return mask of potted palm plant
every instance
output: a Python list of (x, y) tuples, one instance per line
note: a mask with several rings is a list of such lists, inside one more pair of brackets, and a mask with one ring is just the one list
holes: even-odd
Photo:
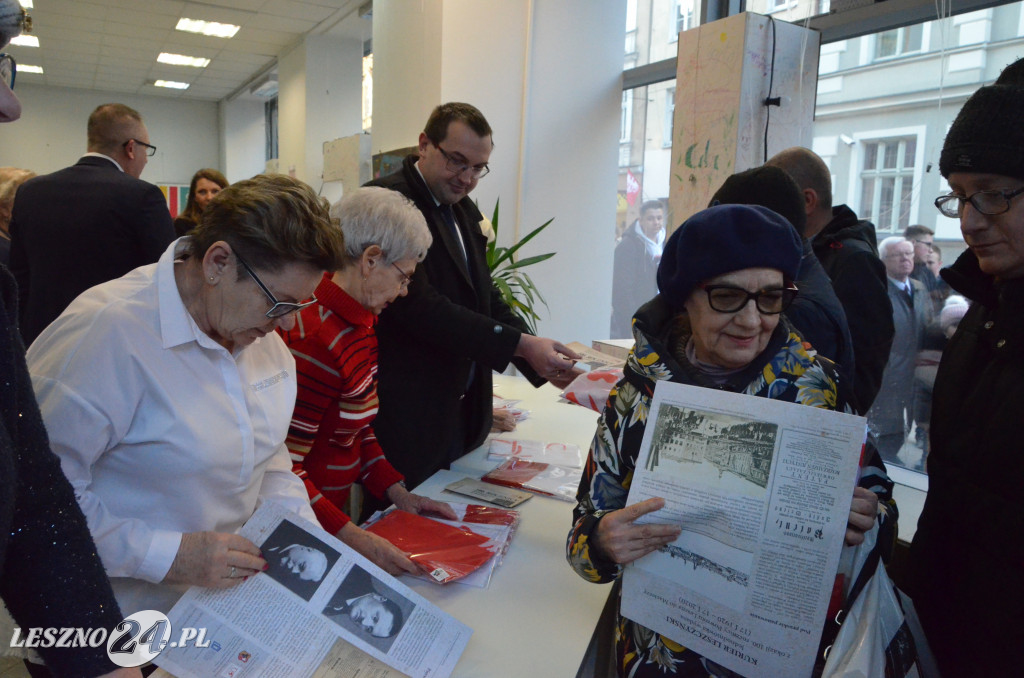
[(507, 305), (525, 322), (531, 333), (536, 333), (536, 322), (540, 317), (536, 311), (537, 301), (547, 307), (546, 302), (528, 274), (523, 269), (551, 258), (556, 254), (552, 252), (519, 259), (515, 256), (519, 249), (542, 231), (552, 222), (553, 218), (548, 220), (509, 247), (502, 247), (497, 244), (500, 199), (495, 205), (491, 222), (493, 237), (489, 239), (486, 255), (491, 277)]

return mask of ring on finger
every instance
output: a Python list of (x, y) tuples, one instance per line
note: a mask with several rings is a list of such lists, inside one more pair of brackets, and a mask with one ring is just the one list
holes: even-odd
[(231, 566), (229, 577), (230, 578), (236, 578), (236, 568), (235, 566)]

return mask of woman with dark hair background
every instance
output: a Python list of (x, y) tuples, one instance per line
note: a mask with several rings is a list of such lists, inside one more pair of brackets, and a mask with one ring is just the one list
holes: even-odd
[(204, 168), (196, 172), (191, 181), (185, 209), (174, 221), (174, 225), (176, 236), (180, 237), (192, 230), (198, 224), (200, 216), (208, 203), (214, 196), (229, 185), (225, 176), (217, 170), (209, 168)]

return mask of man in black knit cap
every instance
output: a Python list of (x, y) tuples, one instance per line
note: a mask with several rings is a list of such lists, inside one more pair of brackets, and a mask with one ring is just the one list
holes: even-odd
[(949, 131), (940, 158), (940, 170), (953, 191), (935, 201), (945, 215), (959, 218), (968, 249), (942, 276), (954, 290), (973, 302), (944, 352), (935, 383), (931, 424), (931, 451), (929, 457), (929, 491), (913, 544), (906, 587), (913, 599), (943, 676), (1019, 676), (1024, 640), (1024, 457), (1020, 427), (1024, 415), (1024, 62), (1019, 60), (1005, 69), (994, 85), (980, 88), (964, 105)]

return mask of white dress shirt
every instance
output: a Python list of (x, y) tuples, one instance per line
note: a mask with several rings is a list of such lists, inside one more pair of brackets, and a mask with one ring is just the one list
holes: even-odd
[(174, 256), (185, 240), (179, 239), (154, 263), (84, 292), (35, 340), (27, 354), (33, 385), (52, 445), (76, 493), (125, 616), (142, 609), (168, 610), (186, 588), (160, 584), (175, 558), (183, 533), (199, 531), (233, 532), (250, 517), (260, 500), (273, 499), (316, 523), (304, 485), (292, 472), (285, 440), (298, 388), (293, 358), (278, 335), (271, 334), (232, 354), (201, 331), (184, 306), (174, 278)]

